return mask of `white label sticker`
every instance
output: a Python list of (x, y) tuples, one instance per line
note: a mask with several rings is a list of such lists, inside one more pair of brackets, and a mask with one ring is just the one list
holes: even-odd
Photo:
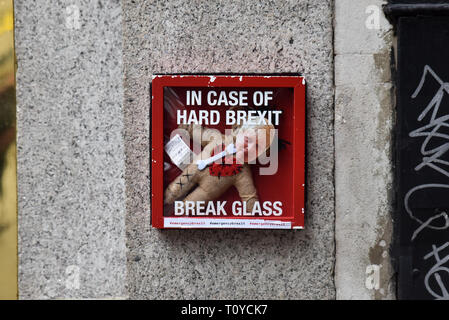
[(179, 169), (184, 170), (191, 162), (193, 158), (193, 153), (187, 145), (182, 139), (180, 135), (177, 134), (166, 144), (165, 149), (171, 160)]
[(292, 229), (291, 222), (277, 221), (273, 220), (251, 219), (234, 219), (228, 218), (224, 219), (214, 218), (184, 218), (186, 217), (170, 218), (166, 217), (164, 220), (164, 228), (234, 228), (257, 229)]

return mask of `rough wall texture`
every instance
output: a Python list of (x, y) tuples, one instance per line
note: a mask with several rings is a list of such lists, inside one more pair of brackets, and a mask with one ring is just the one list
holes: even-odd
[(394, 284), (389, 252), (392, 228), (391, 214), (392, 210), (392, 192), (391, 134), (393, 115), (391, 92), (390, 59), (390, 51), (392, 39), (391, 27), (383, 16), (381, 7), (383, 0), (335, 0), (335, 79), (336, 89), (335, 98), (336, 202), (336, 262), (335, 279), (338, 299), (390, 299), (394, 297)]
[[(332, 26), (333, 2), (320, 0), (282, 1), (161, 1), (123, 0), (125, 91), (125, 130), (126, 152), (128, 266), (128, 290), (132, 298), (238, 298), (330, 299), (336, 297), (333, 278), (334, 256), (333, 115), (333, 69)], [(152, 74), (158, 72), (299, 72), (306, 76), (308, 84), (307, 194), (306, 231), (206, 230), (157, 231), (150, 228), (149, 127), (149, 85)]]
[(122, 79), (121, 10), (119, 1), (47, 1), (15, 0), (15, 27), (17, 63), (17, 108), (19, 236), (19, 298), (101, 298), (126, 296), (125, 285), (126, 274), (125, 237), (125, 201), (123, 125), (122, 107), (123, 93)]
[[(333, 2), (320, 0), (282, 1), (146, 1), (142, 0), (104, 1), (47, 1), (15, 0), (17, 71), (19, 243), (19, 286), (21, 298), (164, 298), (237, 298), (333, 299), (365, 298), (393, 298), (393, 283), (388, 251), (391, 235), (391, 136), (392, 114), (389, 51), (391, 40), (390, 27), (382, 17), (380, 0), (335, 0), (335, 65), (336, 221), (334, 225), (333, 64)], [(306, 76), (308, 87), (307, 192), (306, 231), (211, 230), (156, 231), (150, 228), (149, 125), (149, 84), (155, 72), (299, 72)], [(334, 226), (336, 230), (337, 260), (334, 287)], [(372, 19), (376, 6), (379, 10), (379, 29)]]

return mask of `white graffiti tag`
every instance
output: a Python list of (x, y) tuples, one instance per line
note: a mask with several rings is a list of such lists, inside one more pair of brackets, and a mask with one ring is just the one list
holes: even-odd
[[(431, 112), (429, 121), (419, 128), (410, 132), (409, 136), (414, 138), (419, 137), (425, 137), (424, 142), (422, 143), (420, 151), (423, 157), (421, 163), (414, 168), (416, 172), (427, 166), (449, 178), (449, 173), (444, 166), (449, 166), (449, 162), (441, 159), (449, 149), (449, 135), (439, 132), (440, 129), (445, 127), (449, 128), (449, 114), (440, 116), (438, 115), (444, 95), (449, 93), (449, 83), (444, 81), (434, 72), (430, 66), (426, 65), (420, 82), (412, 97), (414, 99), (419, 95), (430, 73), (433, 78), (440, 86), (431, 100), (418, 117), (417, 120), (421, 122)], [(405, 208), (410, 217), (414, 220), (419, 223), (419, 227), (414, 232), (411, 239), (413, 241), (419, 234), (423, 230), (427, 228), (435, 230), (443, 230), (449, 228), (449, 215), (445, 212), (439, 212), (425, 220), (419, 219), (412, 211), (409, 204), (410, 199), (414, 193), (420, 190), (432, 189), (449, 189), (449, 184), (442, 184), (430, 183), (416, 186), (407, 192), (404, 201)], [(435, 147), (429, 147), (430, 142), (435, 138), (442, 139), (446, 142)]]
[[(440, 252), (449, 246), (449, 242), (446, 242), (445, 244), (437, 248), (435, 245), (432, 245), (432, 251), (423, 258), (426, 260), (434, 256), (436, 263), (428, 272), (425, 277), (424, 283), (428, 292), (434, 297), (439, 300), (449, 300), (449, 296), (448, 289), (442, 280), (441, 274), (449, 275), (449, 268), (443, 265), (449, 261), (449, 255), (447, 255), (443, 258), (440, 257)], [(432, 287), (430, 281), (433, 277), (439, 289), (439, 292), (436, 292)]]
[[(430, 66), (426, 65), (419, 84), (412, 96), (413, 100), (420, 94), (427, 79), (431, 76), (440, 86), (425, 108), (419, 115), (417, 120), (425, 122), (422, 126), (410, 132), (409, 136), (413, 138), (425, 137), (420, 149), (422, 160), (415, 168), (415, 172), (427, 167), (448, 178), (449, 174), (448, 170), (449, 162), (441, 158), (449, 151), (449, 135), (445, 133), (449, 127), (449, 109), (441, 113), (443, 99), (449, 92), (449, 83), (444, 81), (434, 72)], [(410, 199), (418, 192), (425, 192), (431, 195), (431, 190), (444, 189), (449, 189), (449, 184), (433, 183), (426, 183), (414, 187), (407, 192), (404, 199), (404, 206), (411, 219), (419, 223), (419, 225), (412, 234), (411, 241), (414, 241), (423, 229), (442, 230), (449, 228), (449, 217), (447, 213), (440, 208), (431, 213), (430, 217), (420, 219), (410, 206)], [(449, 300), (449, 295), (447, 285), (441, 275), (449, 276), (449, 268), (445, 265), (449, 260), (449, 254), (441, 258), (440, 252), (449, 246), (449, 242), (437, 247), (434, 243), (432, 246), (432, 251), (423, 257), (424, 261), (433, 257), (436, 261), (434, 266), (428, 271), (424, 279), (424, 285), (429, 294), (435, 298), (441, 300)], [(441, 129), (447, 129), (442, 133)], [(427, 118), (429, 121), (422, 121)]]

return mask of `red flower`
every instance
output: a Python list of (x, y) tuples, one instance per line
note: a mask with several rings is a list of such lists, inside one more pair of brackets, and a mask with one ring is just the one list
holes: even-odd
[[(237, 160), (234, 156), (231, 163), (215, 163), (217, 162), (212, 163), (209, 167), (209, 172), (211, 176), (223, 177), (226, 176), (232, 176), (237, 174), (241, 172), (243, 165), (241, 164), (237, 164)], [(225, 146), (223, 145), (214, 149), (211, 155), (212, 156), (217, 153), (222, 152), (220, 151), (225, 150)], [(223, 162), (223, 158), (222, 157), (219, 161), (219, 162)]]

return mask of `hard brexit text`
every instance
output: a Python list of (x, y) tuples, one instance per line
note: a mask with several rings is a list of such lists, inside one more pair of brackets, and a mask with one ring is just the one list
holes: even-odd
[[(275, 125), (279, 124), (280, 115), (282, 114), (282, 110), (238, 110), (228, 109), (225, 113), (225, 125), (238, 125), (247, 124), (264, 125), (268, 123)], [(205, 93), (207, 105), (211, 107), (248, 107), (248, 91), (216, 91), (212, 90)], [(221, 121), (221, 116), (219, 110), (206, 110), (177, 110), (177, 125), (193, 124), (202, 125), (218, 125)], [(252, 104), (256, 107), (267, 107), (273, 99), (273, 91), (255, 91), (252, 95)], [(203, 101), (203, 92), (200, 90), (194, 91), (189, 89), (186, 93), (186, 106), (201, 106)]]
[[(271, 111), (263, 110), (226, 110), (225, 115), (225, 125), (242, 125), (246, 124), (257, 125), (264, 125), (269, 124), (278, 125), (282, 110), (269, 110)], [(216, 110), (177, 110), (177, 125), (186, 125), (190, 124), (205, 125), (218, 125), (221, 121), (220, 111)]]

